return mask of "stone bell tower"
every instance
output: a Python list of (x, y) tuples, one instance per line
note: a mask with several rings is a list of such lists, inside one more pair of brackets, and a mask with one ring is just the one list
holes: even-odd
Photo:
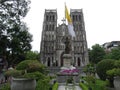
[(41, 41), (41, 48), (40, 53), (41, 55), (41, 59), (40, 59), (42, 63), (47, 65), (48, 66), (52, 66), (53, 63), (55, 63), (55, 58), (56, 58), (55, 54), (56, 48), (56, 35), (57, 21), (57, 10), (55, 9), (49, 9), (45, 10), (43, 25), (43, 27)]

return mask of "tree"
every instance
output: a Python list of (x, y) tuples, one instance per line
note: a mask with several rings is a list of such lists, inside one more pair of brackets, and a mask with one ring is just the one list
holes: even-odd
[(3, 44), (1, 45), (0, 46), (1, 51), (0, 54), (3, 55), (7, 55), (8, 59), (9, 59), (9, 63), (17, 63), (21, 61), (19, 60), (24, 60), (23, 58), (25, 57), (25, 53), (31, 49), (31, 45), (30, 43), (32, 40), (32, 35), (28, 32), (28, 28), (27, 28), (25, 23), (23, 23), (23, 19), (26, 15), (29, 10), (29, 5), (30, 1), (28, 0), (0, 0), (0, 44)]
[(111, 54), (110, 52), (111, 56), (111, 59), (120, 60), (120, 47), (119, 47), (112, 49)]
[(40, 56), (39, 58), (39, 53), (36, 51), (28, 51), (26, 54), (26, 60), (32, 60), (30, 59), (35, 60), (39, 60)]
[(118, 47), (114, 47), (116, 48), (110, 49), (112, 50), (105, 55), (105, 59), (111, 59), (120, 60), (120, 46)]
[(105, 80), (107, 78), (106, 71), (112, 69), (114, 66), (114, 60), (110, 59), (105, 59), (101, 61), (97, 64), (96, 69), (96, 71), (99, 76), (102, 80)]
[(96, 64), (103, 59), (104, 59), (105, 53), (104, 49), (98, 44), (94, 45), (93, 44), (91, 51), (89, 48), (89, 56), (90, 62), (91, 62), (95, 64)]
[(113, 83), (113, 79), (114, 81), (113, 77), (108, 78), (108, 75), (106, 73), (107, 71), (113, 69), (114, 67), (114, 61), (116, 60), (109, 59), (105, 59), (101, 61), (97, 64), (96, 69), (96, 71), (98, 75), (100, 78), (100, 79), (104, 80), (108, 79), (110, 82), (110, 86), (113, 87), (114, 86)]

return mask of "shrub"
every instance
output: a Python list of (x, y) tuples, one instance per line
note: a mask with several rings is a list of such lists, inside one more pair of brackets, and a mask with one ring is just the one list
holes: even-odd
[(114, 64), (116, 68), (120, 68), (120, 60), (116, 60), (118, 61), (114, 61), (116, 62)]
[(12, 90), (10, 88), (10, 84), (8, 83), (4, 84), (6, 85), (1, 86), (1, 89), (0, 90)]
[(44, 78), (40, 80), (37, 81), (37, 85), (35, 90), (49, 90), (50, 86), (49, 82), (50, 80), (51, 79), (47, 77), (45, 78)]
[(115, 68), (111, 70), (109, 70), (106, 72), (108, 76), (109, 75), (110, 77), (119, 76), (120, 76), (120, 68)]
[(107, 76), (106, 71), (114, 68), (114, 60), (108, 59), (100, 61), (97, 65), (96, 68), (97, 73), (100, 78), (100, 79), (105, 80), (106, 80)]
[(45, 75), (39, 72), (34, 72), (30, 73), (26, 73), (22, 76), (25, 78), (34, 79), (38, 80), (46, 78), (45, 77)]
[(9, 70), (5, 72), (5, 76), (10, 77), (8, 76), (18, 77), (16, 76), (21, 76), (22, 75), (22, 71), (16, 70)]
[(40, 63), (40, 62), (36, 60), (27, 60), (20, 62), (16, 67), (16, 69), (12, 70), (8, 70), (6, 73), (7, 76), (20, 77), (24, 78), (39, 79), (41, 76), (43, 78), (44, 75), (43, 75), (45, 72), (45, 66), (41, 64)]
[(20, 62), (16, 67), (17, 70), (27, 70), (27, 72), (34, 72), (39, 71), (43, 73), (43, 72), (45, 68), (46, 67), (42, 64), (40, 64), (40, 62), (36, 60), (27, 60)]

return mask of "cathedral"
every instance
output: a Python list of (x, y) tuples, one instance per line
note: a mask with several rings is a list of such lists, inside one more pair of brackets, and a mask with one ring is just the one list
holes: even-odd
[(58, 25), (57, 22), (58, 17), (57, 14), (57, 10), (55, 9), (45, 9), (43, 25), (42, 32), (41, 42), (40, 49), (40, 59), (41, 63), (42, 63), (49, 67), (62, 67), (63, 65), (63, 55), (65, 52), (65, 38), (68, 37), (71, 41), (72, 49), (71, 47), (72, 62), (71, 64), (77, 67), (81, 67), (87, 65), (89, 63), (88, 56), (88, 52), (86, 36), (84, 21), (84, 19), (82, 9), (70, 9), (70, 16), (72, 20), (72, 22), (74, 29), (75, 33), (75, 37), (71, 37), (68, 32), (68, 25), (66, 23), (65, 19), (61, 20), (64, 22), (60, 25)]

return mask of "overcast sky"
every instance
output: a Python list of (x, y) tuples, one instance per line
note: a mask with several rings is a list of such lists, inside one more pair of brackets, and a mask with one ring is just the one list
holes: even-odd
[(43, 21), (45, 9), (57, 9), (58, 19), (58, 24), (60, 23), (61, 25), (62, 21), (61, 20), (63, 19), (64, 15), (64, 5), (65, 1), (68, 9), (68, 10), (73, 9), (81, 9), (82, 7), (83, 11), (85, 24), (85, 28), (87, 37), (88, 47), (89, 48), (96, 43), (101, 45), (102, 44), (106, 42), (115, 41), (116, 41), (120, 40), (120, 0), (31, 0), (31, 4), (30, 6), (31, 8), (26, 17), (25, 20), (29, 28), (30, 33), (33, 35), (32, 50), (35, 51), (35, 50), (40, 51), (41, 34), (42, 32)]

